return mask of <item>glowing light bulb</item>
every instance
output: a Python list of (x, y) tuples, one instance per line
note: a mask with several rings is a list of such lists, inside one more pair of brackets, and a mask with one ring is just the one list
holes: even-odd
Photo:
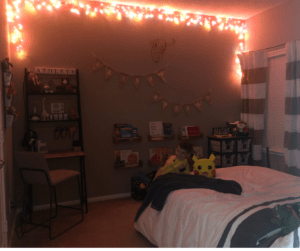
[(26, 58), (26, 54), (24, 50), (20, 50), (17, 52), (17, 56), (19, 59), (23, 59), (22, 60)]
[(118, 20), (121, 20), (122, 18), (122, 16), (120, 12), (118, 12), (117, 17)]
[(72, 9), (70, 10), (73, 14), (74, 13), (78, 15), (80, 15), (80, 12), (76, 9)]

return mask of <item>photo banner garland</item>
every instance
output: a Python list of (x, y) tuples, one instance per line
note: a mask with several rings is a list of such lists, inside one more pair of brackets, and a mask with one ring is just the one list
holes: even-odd
[(92, 53), (93, 57), (93, 72), (95, 72), (99, 70), (105, 66), (105, 81), (106, 81), (111, 78), (114, 74), (119, 73), (119, 78), (121, 87), (124, 87), (127, 82), (131, 77), (132, 79), (136, 89), (138, 90), (142, 81), (142, 78), (145, 77), (151, 86), (154, 87), (154, 83), (155, 83), (154, 79), (154, 75), (158, 76), (162, 79), (164, 83), (166, 83), (164, 67), (159, 70), (158, 70), (153, 73), (148, 74), (144, 76), (132, 76), (118, 71), (109, 66), (108, 66), (100, 60), (97, 56)]
[(202, 98), (192, 103), (183, 104), (173, 103), (164, 98), (164, 97), (155, 91), (153, 91), (151, 100), (151, 104), (152, 104), (160, 100), (162, 100), (162, 106), (164, 111), (171, 103), (173, 105), (173, 109), (175, 114), (178, 114), (183, 106), (184, 109), (185, 111), (189, 116), (191, 109), (192, 105), (194, 105), (200, 112), (202, 108), (202, 100), (206, 101), (209, 105), (212, 105), (211, 93), (212, 87)]
[[(119, 79), (121, 88), (123, 88), (130, 78), (132, 78), (135, 87), (137, 91), (140, 86), (142, 81), (142, 77), (145, 77), (151, 86), (154, 87), (154, 77), (155, 73), (158, 76), (166, 83), (165, 74), (164, 68), (144, 76), (132, 76), (125, 73), (119, 72), (111, 67), (108, 66), (98, 59), (97, 56), (93, 54), (93, 72), (99, 70), (105, 66), (105, 82), (118, 72), (119, 74)], [(161, 95), (155, 91), (153, 91), (151, 100), (151, 104), (152, 104), (162, 99), (163, 111), (171, 104), (173, 105), (173, 109), (175, 114), (179, 113), (182, 107), (184, 108), (185, 112), (189, 115), (191, 110), (191, 106), (194, 105), (200, 112), (202, 108), (202, 100), (206, 101), (210, 105), (212, 105), (212, 100), (211, 95), (212, 87), (203, 97), (196, 101), (191, 103), (185, 104), (172, 103), (166, 99)]]

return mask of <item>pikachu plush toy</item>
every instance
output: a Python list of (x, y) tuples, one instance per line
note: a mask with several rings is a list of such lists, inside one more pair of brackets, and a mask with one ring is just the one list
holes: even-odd
[(212, 154), (211, 154), (209, 159), (204, 159), (206, 158), (200, 159), (199, 159), (194, 155), (192, 159), (193, 159), (194, 162), (193, 167), (194, 175), (200, 175), (204, 176), (208, 178), (212, 178), (216, 176), (216, 172), (214, 160), (215, 160), (215, 156)]

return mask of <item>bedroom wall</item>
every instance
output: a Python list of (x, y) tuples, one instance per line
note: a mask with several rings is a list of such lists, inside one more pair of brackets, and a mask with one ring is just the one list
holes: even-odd
[[(286, 43), (292, 41), (300, 39), (300, 31), (298, 25), (300, 21), (300, 2), (297, 0), (290, 0), (282, 5), (278, 6), (246, 20), (247, 27), (249, 35), (248, 41), (246, 42), (246, 46), (247, 50), (252, 51), (260, 50), (271, 47), (275, 47)], [(270, 153), (270, 161), (271, 167), (277, 170), (289, 173), (300, 176), (299, 170), (288, 170), (285, 165), (284, 158), (284, 154), (280, 154)]]
[[(207, 136), (211, 135), (213, 127), (226, 126), (226, 121), (233, 122), (239, 120), (240, 108), (240, 86), (234, 70), (234, 55), (237, 45), (235, 33), (216, 30), (208, 31), (203, 28), (182, 26), (153, 20), (138, 22), (125, 19), (118, 21), (106, 17), (92, 18), (71, 14), (65, 10), (62, 14), (38, 13), (34, 15), (25, 14), (24, 35), (26, 42), (27, 57), (23, 60), (16, 58), (13, 52), (11, 61), (14, 65), (14, 80), (18, 97), (14, 102), (15, 109), (21, 112), (21, 117), (14, 124), (14, 150), (22, 150), (21, 141), (25, 131), (23, 92), (22, 86), (25, 68), (33, 69), (37, 66), (79, 69), (84, 146), (86, 155), (86, 168), (87, 190), (89, 198), (130, 192), (130, 178), (140, 172), (148, 173), (158, 168), (148, 166), (149, 148), (165, 147), (175, 149), (179, 139), (166, 142), (148, 142), (149, 121), (160, 121), (172, 123), (176, 137), (181, 125), (199, 125), (204, 138), (192, 143), (203, 146), (204, 156), (207, 157)], [(156, 76), (154, 89), (144, 77), (140, 87), (137, 91), (131, 79), (121, 90), (117, 74), (105, 82), (105, 68), (92, 73), (92, 53), (96, 54), (104, 63), (119, 71), (132, 75), (146, 75), (165, 67), (166, 84)], [(204, 102), (201, 113), (193, 106), (188, 116), (183, 109), (176, 116), (171, 106), (163, 110), (161, 101), (150, 105), (153, 89), (173, 103), (191, 103), (202, 98), (210, 89), (213, 105)], [(112, 144), (113, 128), (114, 123), (127, 123), (138, 127), (139, 133), (142, 137), (142, 142), (135, 144)], [(141, 169), (114, 170), (114, 151), (123, 149), (131, 149), (140, 153), (140, 158), (144, 164)], [(162, 61), (154, 64), (150, 56), (149, 41), (159, 38), (168, 41), (175, 39), (177, 44), (167, 50)], [(73, 159), (65, 159), (51, 164), (69, 168), (78, 167), (77, 161)], [(16, 200), (21, 201), (23, 187), (17, 170), (15, 170), (16, 188)], [(44, 204), (49, 202), (41, 195), (45, 190), (40, 190), (34, 194), (35, 204)], [(70, 186), (66, 194), (76, 199), (76, 187)], [(59, 200), (64, 200), (68, 197), (61, 193)]]
[(252, 17), (246, 20), (247, 28), (249, 36), (246, 45), (247, 50), (251, 51), (258, 50), (284, 44), (291, 41), (300, 39), (300, 31), (298, 25), (300, 21), (300, 15), (299, 17), (300, 7), (300, 2), (297, 0), (291, 0), (283, 4), (275, 7), (269, 10)]

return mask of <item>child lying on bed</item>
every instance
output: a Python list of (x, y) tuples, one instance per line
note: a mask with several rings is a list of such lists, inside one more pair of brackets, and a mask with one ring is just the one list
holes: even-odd
[(191, 155), (193, 152), (193, 145), (189, 142), (186, 140), (182, 140), (177, 146), (176, 151), (176, 155), (174, 155), (170, 156), (165, 165), (158, 170), (155, 176), (154, 180), (159, 176), (168, 173), (179, 173), (190, 174), (193, 168), (191, 164), (190, 166), (189, 163), (188, 159), (190, 159)]

